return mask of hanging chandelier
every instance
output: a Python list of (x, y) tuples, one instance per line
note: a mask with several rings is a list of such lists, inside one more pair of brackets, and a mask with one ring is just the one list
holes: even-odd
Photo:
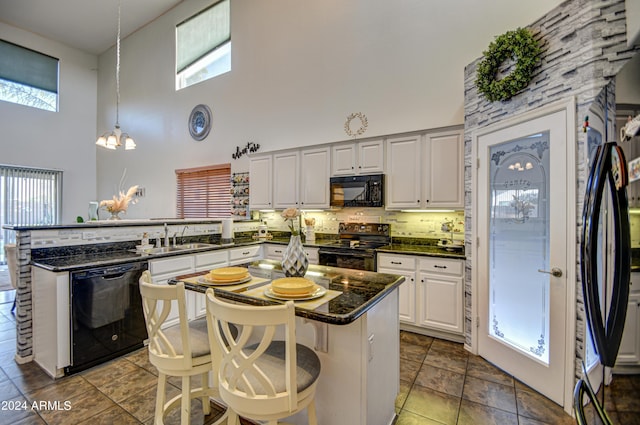
[(124, 145), (126, 150), (131, 150), (136, 148), (136, 145), (133, 139), (126, 133), (122, 132), (119, 123), (120, 84), (120, 49), (121, 27), (121, 3), (119, 0), (118, 5), (118, 23), (117, 32), (116, 55), (116, 120), (114, 128), (111, 132), (105, 133), (97, 139), (96, 145), (109, 149), (114, 150)]

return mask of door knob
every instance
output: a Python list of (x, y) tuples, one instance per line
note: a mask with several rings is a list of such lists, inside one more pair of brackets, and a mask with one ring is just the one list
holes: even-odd
[(563, 273), (561, 269), (555, 267), (550, 270), (552, 271), (541, 270), (543, 269), (538, 269), (538, 272), (550, 274), (555, 277), (562, 277)]

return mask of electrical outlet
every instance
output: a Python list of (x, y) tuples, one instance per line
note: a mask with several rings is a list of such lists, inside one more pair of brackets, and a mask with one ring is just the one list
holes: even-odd
[(145, 197), (145, 193), (146, 191), (144, 187), (138, 187), (136, 191), (134, 196), (137, 198), (140, 198)]
[(84, 232), (82, 232), (82, 239), (86, 240), (90, 239), (94, 239), (97, 237), (97, 233), (96, 232), (86, 231)]

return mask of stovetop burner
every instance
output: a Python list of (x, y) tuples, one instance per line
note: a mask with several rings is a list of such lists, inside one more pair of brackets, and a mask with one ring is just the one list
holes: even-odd
[(326, 245), (327, 247), (354, 250), (372, 250), (381, 246), (390, 244), (390, 225), (379, 223), (339, 223), (339, 240), (333, 243)]

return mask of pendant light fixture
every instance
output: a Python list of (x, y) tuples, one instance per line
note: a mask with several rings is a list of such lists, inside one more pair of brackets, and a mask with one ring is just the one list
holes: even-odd
[(117, 32), (116, 55), (116, 121), (113, 131), (105, 133), (97, 139), (96, 145), (109, 149), (114, 150), (124, 145), (126, 150), (131, 150), (136, 148), (136, 145), (134, 141), (127, 133), (123, 133), (120, 127), (119, 122), (120, 85), (120, 49), (121, 27), (121, 1), (119, 0), (118, 3), (118, 23)]

